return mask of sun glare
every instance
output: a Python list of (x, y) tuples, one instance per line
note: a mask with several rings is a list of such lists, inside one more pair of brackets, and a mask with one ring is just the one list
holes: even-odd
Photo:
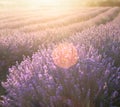
[(76, 64), (78, 60), (78, 55), (77, 50), (73, 44), (67, 43), (60, 43), (60, 44), (56, 46), (57, 47), (53, 50), (52, 55), (52, 57), (55, 64), (60, 67), (63, 68), (67, 69)]
[(83, 1), (81, 0), (25, 0), (29, 3), (27, 4), (31, 4), (30, 5), (35, 7), (36, 6), (57, 6), (55, 7), (59, 6), (58, 7), (70, 6), (70, 7), (75, 5), (82, 4)]
[(30, 2), (29, 0), (30, 4), (35, 6), (40, 5), (47, 5), (45, 6), (52, 5), (60, 5), (62, 3), (61, 0), (30, 0)]

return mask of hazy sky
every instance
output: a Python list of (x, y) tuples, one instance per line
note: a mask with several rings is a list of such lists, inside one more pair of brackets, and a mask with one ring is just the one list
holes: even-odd
[[(93, 1), (95, 2), (100, 1), (104, 1), (106, 0), (0, 0), (0, 5), (4, 5), (2, 6), (7, 5), (5, 6), (9, 5), (13, 5), (11, 4), (15, 5), (19, 5), (17, 6), (23, 5), (27, 6), (27, 5), (31, 6), (29, 5), (60, 5), (58, 4), (67, 5), (73, 5), (78, 4), (76, 5), (84, 4), (84, 2), (88, 1), (92, 2)], [(120, 0), (112, 0), (112, 1), (116, 2), (114, 1), (120, 1)], [(111, 0), (107, 0), (108, 2), (111, 1)]]
[(79, 4), (83, 2), (84, 1), (86, 0), (0, 0), (0, 4), (5, 5), (14, 4), (19, 5), (23, 4), (21, 5), (60, 5), (58, 4), (67, 5), (78, 4), (79, 2)]

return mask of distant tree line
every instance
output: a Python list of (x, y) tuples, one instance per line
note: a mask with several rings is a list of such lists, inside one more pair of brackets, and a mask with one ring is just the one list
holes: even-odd
[(86, 5), (91, 6), (120, 6), (120, 0), (87, 0)]

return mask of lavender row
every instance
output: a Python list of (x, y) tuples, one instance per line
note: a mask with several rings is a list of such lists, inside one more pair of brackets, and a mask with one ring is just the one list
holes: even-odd
[[(42, 24), (43, 27), (44, 24), (42, 23), (48, 23), (50, 26), (50, 21), (53, 25), (53, 23), (57, 24), (56, 23), (58, 24), (58, 21), (60, 24), (60, 22), (64, 23), (63, 22), (71, 20), (74, 21), (75, 19), (75, 15), (78, 14), (76, 17), (76, 18), (85, 19), (85, 17), (87, 18), (89, 17), (86, 17), (85, 15), (89, 13), (90, 14), (95, 14), (96, 11), (98, 12), (107, 10), (109, 8), (101, 8), (97, 10), (94, 10), (91, 12), (91, 8), (90, 10), (87, 9), (83, 11), (82, 9), (78, 9), (77, 11), (73, 10), (72, 11), (68, 10), (64, 11), (66, 12), (60, 12), (63, 10), (59, 11), (52, 10), (46, 11), (40, 11), (36, 10), (38, 11), (33, 14), (32, 12), (30, 15), (29, 15), (25, 17), (24, 14), (24, 13), (19, 14), (15, 12), (16, 13), (13, 13), (16, 18), (11, 18), (13, 19), (8, 18), (8, 20), (0, 20), (1, 21), (0, 24), (1, 22), (0, 28), (3, 29), (8, 28), (13, 29), (22, 28), (24, 25), (24, 27), (33, 26), (33, 28), (36, 23), (36, 25), (38, 24)], [(78, 15), (79, 10), (80, 12)], [(85, 16), (83, 17), (82, 15), (83, 15)], [(63, 19), (62, 20), (62, 21), (59, 20)], [(82, 13), (84, 12), (84, 14)]]
[[(105, 25), (101, 25), (97, 27), (94, 27), (82, 32), (72, 36), (69, 38), (63, 40), (60, 44), (56, 42), (57, 43), (52, 43), (47, 46), (41, 45), (39, 51), (32, 55), (32, 58), (25, 58), (21, 63), (16, 65), (9, 69), (9, 74), (7, 77), (7, 82), (2, 83), (8, 94), (2, 98), (4, 99), (2, 102), (3, 107), (34, 107), (38, 106), (43, 107), (86, 107), (86, 106), (93, 107), (116, 107), (120, 106), (120, 64), (119, 60), (120, 50), (120, 27), (118, 17), (116, 20)], [(73, 66), (69, 66), (72, 62)], [(75, 50), (75, 49), (77, 50), (77, 55)], [(60, 46), (57, 50), (56, 48)], [(67, 46), (65, 45), (67, 42)], [(71, 56), (73, 60), (71, 60)], [(66, 62), (66, 58), (68, 59)]]

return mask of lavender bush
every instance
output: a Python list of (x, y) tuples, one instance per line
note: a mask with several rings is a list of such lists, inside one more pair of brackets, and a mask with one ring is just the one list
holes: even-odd
[[(18, 64), (9, 69), (9, 74), (7, 77), (7, 82), (3, 82), (3, 87), (6, 89), (8, 94), (2, 98), (4, 99), (2, 103), (3, 107), (57, 107), (97, 107), (112, 107), (113, 102), (106, 102), (109, 101), (113, 101), (112, 98), (117, 98), (115, 97), (119, 96), (114, 93), (118, 93), (117, 90), (110, 90), (111, 80), (115, 86), (118, 86), (120, 82), (119, 81), (119, 71), (116, 67), (112, 67), (107, 59), (102, 59), (100, 54), (99, 56), (97, 51), (92, 47), (86, 48), (85, 46), (77, 45), (76, 48), (78, 51), (79, 58), (77, 63), (71, 67), (67, 69), (64, 69), (54, 64), (53, 58), (51, 56), (51, 52), (52, 54), (53, 47), (48, 47), (47, 49), (43, 49), (33, 55), (31, 60), (29, 57), (24, 60), (21, 64)], [(108, 94), (107, 90), (111, 92), (110, 93), (111, 97), (107, 98)], [(114, 80), (114, 76), (115, 74), (116, 78)]]

